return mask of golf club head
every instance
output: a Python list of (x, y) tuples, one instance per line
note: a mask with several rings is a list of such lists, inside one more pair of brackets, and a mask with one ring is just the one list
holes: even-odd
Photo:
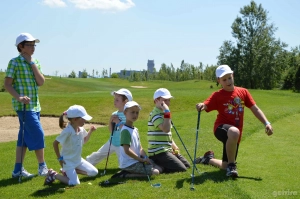
[(157, 188), (161, 187), (161, 183), (157, 183), (155, 184), (151, 184), (151, 186)]
[(106, 172), (105, 170), (104, 172), (99, 175), (103, 176), (107, 173)]

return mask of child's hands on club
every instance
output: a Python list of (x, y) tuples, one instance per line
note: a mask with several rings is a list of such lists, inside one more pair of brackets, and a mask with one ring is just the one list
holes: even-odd
[(113, 123), (118, 124), (120, 122), (121, 122), (118, 116), (119, 115), (112, 115), (110, 120), (112, 124)]
[(17, 100), (22, 103), (27, 104), (29, 104), (30, 100), (31, 99), (27, 96), (20, 96)]

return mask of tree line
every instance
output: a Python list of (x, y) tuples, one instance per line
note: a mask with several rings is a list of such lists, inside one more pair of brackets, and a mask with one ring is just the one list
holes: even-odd
[(132, 81), (164, 80), (175, 81), (184, 81), (194, 79), (201, 79), (215, 81), (215, 70), (218, 65), (225, 64), (229, 65), (234, 72), (235, 85), (251, 89), (265, 89), (269, 90), (274, 88), (289, 89), (300, 92), (300, 46), (293, 47), (289, 50), (287, 49), (288, 45), (280, 40), (275, 38), (275, 33), (277, 29), (273, 23), (269, 23), (268, 11), (263, 8), (261, 4), (257, 5), (253, 0), (249, 4), (240, 9), (240, 15), (235, 19), (231, 27), (234, 41), (229, 40), (225, 40), (219, 50), (218, 60), (217, 65), (213, 65), (204, 67), (201, 62), (196, 66), (186, 63), (182, 60), (180, 67), (175, 69), (173, 65), (167, 66), (164, 62), (161, 66), (159, 70), (150, 74), (147, 70), (140, 73), (133, 73), (128, 79)]
[[(219, 49), (219, 54), (217, 57), (217, 65), (206, 65), (205, 67), (201, 61), (197, 66), (188, 63), (182, 60), (179, 67), (175, 68), (171, 62), (170, 67), (164, 63), (160, 66), (159, 70), (154, 69), (151, 73), (148, 71), (132, 72), (128, 78), (125, 75), (126, 70), (123, 70), (124, 74), (121, 78), (126, 78), (131, 81), (145, 81), (156, 80), (179, 81), (183, 81), (195, 79), (202, 80), (216, 81), (215, 70), (218, 65), (226, 64), (230, 66), (234, 72), (235, 85), (251, 89), (264, 89), (268, 90), (276, 88), (285, 89), (289, 89), (300, 92), (300, 45), (289, 49), (287, 44), (279, 39), (275, 38), (275, 33), (277, 29), (274, 24), (269, 22), (268, 11), (263, 8), (261, 4), (256, 4), (255, 1), (251, 1), (250, 4), (241, 8), (239, 14), (233, 22), (231, 26), (233, 40), (225, 40)], [(115, 78), (119, 76), (114, 72), (110, 77)], [(73, 70), (69, 77), (75, 77), (75, 73)], [(103, 77), (107, 74), (104, 68), (102, 73)], [(88, 76), (85, 69), (83, 75), (84, 78)]]

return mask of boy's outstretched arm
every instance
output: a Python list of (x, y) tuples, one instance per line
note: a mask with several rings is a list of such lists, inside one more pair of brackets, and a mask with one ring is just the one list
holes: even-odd
[(270, 123), (262, 111), (257, 105), (254, 105), (250, 108), (251, 110), (257, 119), (258, 118), (265, 126), (265, 129), (268, 136), (269, 134), (269, 136), (273, 134), (273, 129)]

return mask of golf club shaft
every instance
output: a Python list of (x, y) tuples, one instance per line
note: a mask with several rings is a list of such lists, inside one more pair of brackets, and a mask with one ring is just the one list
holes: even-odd
[(110, 139), (110, 143), (108, 152), (106, 162), (105, 168), (103, 174), (104, 176), (106, 174), (106, 170), (108, 162), (109, 155), (110, 153), (110, 149), (112, 141), (113, 136), (116, 123), (112, 122), (112, 130)]
[[(194, 153), (194, 160), (196, 159), (196, 155), (198, 140), (198, 135), (200, 123), (200, 113), (202, 112), (198, 111), (197, 126), (196, 135), (196, 139)], [(194, 183), (194, 175), (195, 163), (193, 167), (192, 180), (192, 187)]]
[(23, 159), (23, 145), (24, 139), (25, 123), (25, 119), (26, 109), (26, 105), (24, 102), (23, 107), (23, 119), (22, 123), (23, 121), (22, 132), (21, 152), (20, 159), (21, 159), (20, 161), (21, 165), (19, 177), (19, 183), (20, 183), (22, 179), (22, 175)]
[(195, 166), (196, 169), (198, 173), (200, 173), (195, 165), (194, 161), (196, 159), (194, 157), (194, 160), (193, 160), (184, 143), (183, 144), (183, 139), (182, 141), (181, 137), (178, 132), (172, 121), (171, 122), (171, 123), (176, 133), (179, 138), (187, 153), (189, 157), (192, 162), (193, 166)]
[(147, 175), (148, 179), (149, 183), (150, 181), (151, 187), (152, 185), (149, 175), (148, 175), (146, 170), (145, 163), (143, 163), (144, 170), (146, 175)]

